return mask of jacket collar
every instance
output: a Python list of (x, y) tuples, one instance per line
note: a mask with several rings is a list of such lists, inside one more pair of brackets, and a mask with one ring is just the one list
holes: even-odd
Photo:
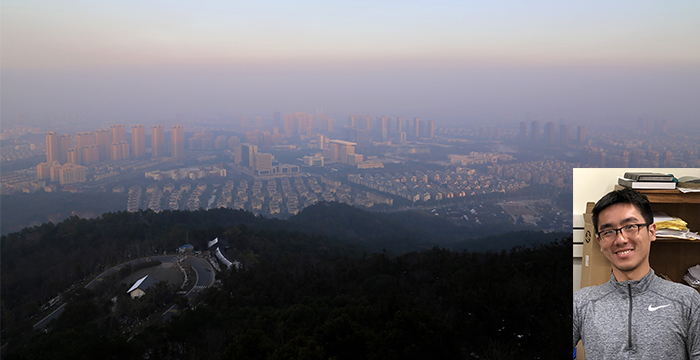
[(614, 275), (611, 275), (611, 278), (609, 282), (616, 290), (628, 295), (630, 287), (633, 295), (644, 293), (656, 279), (655, 273), (653, 269), (650, 270), (642, 279), (638, 280), (631, 280), (619, 282), (615, 279)]

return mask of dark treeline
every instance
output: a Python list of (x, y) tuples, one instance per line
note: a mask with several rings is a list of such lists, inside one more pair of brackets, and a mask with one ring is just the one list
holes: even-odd
[[(570, 290), (570, 239), (494, 252), (457, 251), (437, 248), (429, 231), (414, 223), (404, 225), (414, 233), (401, 232), (398, 225), (371, 219), (376, 215), (323, 203), (323, 211), (334, 217), (336, 236), (319, 226), (314, 233), (304, 232), (316, 219), (269, 220), (244, 212), (224, 209), (198, 212), (112, 213), (90, 221), (74, 217), (58, 224), (44, 224), (2, 237), (2, 319), (3, 339), (8, 340), (7, 359), (84, 358), (213, 359), (401, 359), (424, 358), (469, 359), (475, 355), (483, 358), (548, 357), (569, 352), (562, 348), (571, 325)], [(122, 316), (111, 301), (114, 291), (78, 291), (49, 332), (31, 334), (32, 316), (38, 313), (41, 305), (71, 285), (125, 259), (170, 251), (187, 242), (201, 249), (213, 237), (227, 238), (232, 247), (228, 253), (244, 261), (245, 269), (217, 274), (222, 286), (204, 291), (197, 303), (166, 324), (152, 325), (128, 341)], [(503, 236), (536, 244), (537, 233), (512, 233)], [(455, 234), (454, 247), (467, 246), (469, 236)], [(388, 252), (370, 250), (381, 246), (393, 248), (397, 257)], [(344, 229), (360, 229), (351, 234), (343, 234)], [(539, 233), (541, 239), (553, 236)], [(122, 297), (116, 303), (127, 303)]]

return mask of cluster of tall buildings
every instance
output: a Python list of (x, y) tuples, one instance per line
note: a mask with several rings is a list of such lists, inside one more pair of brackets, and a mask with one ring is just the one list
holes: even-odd
[[(308, 114), (304, 112), (285, 114), (283, 124), (283, 133), (285, 137), (289, 138), (303, 135), (309, 137), (313, 136), (317, 132), (326, 133), (330, 133), (334, 132), (333, 119), (331, 119), (329, 115), (324, 113), (316, 114)], [(275, 112), (273, 115), (273, 124), (275, 124), (275, 117), (279, 118), (279, 113)]]
[[(75, 135), (75, 142), (68, 133), (60, 135), (52, 131), (46, 133), (46, 151), (47, 161), (37, 165), (37, 178), (42, 179), (47, 179), (65, 184), (86, 182), (86, 166), (109, 160), (143, 159), (147, 157), (145, 129), (144, 125), (131, 125), (131, 144), (127, 140), (125, 126), (121, 124), (116, 124), (107, 129), (100, 129), (93, 132), (82, 132)], [(166, 145), (163, 125), (154, 125), (151, 129), (151, 158), (166, 157)], [(182, 125), (175, 125), (171, 127), (170, 156), (174, 158), (184, 158), (184, 131)]]
[[(143, 159), (147, 157), (145, 125), (131, 125), (131, 143), (127, 142), (125, 126), (121, 124), (116, 124), (107, 129), (100, 129), (93, 132), (83, 132), (76, 134), (74, 143), (69, 134), (60, 135), (55, 132), (46, 133), (47, 163), (57, 162), (61, 164), (69, 163), (79, 165), (89, 165), (107, 160)], [(151, 158), (158, 158), (167, 156), (166, 151), (166, 145), (163, 125), (153, 125), (151, 129)], [(173, 125), (171, 129), (170, 156), (174, 158), (184, 158), (184, 131), (182, 125)]]
[(430, 120), (426, 121), (415, 117), (411, 122), (405, 121), (400, 116), (393, 119), (385, 115), (378, 117), (373, 120), (370, 116), (360, 115), (352, 115), (348, 117), (347, 124), (343, 129), (345, 137), (348, 141), (364, 144), (373, 141), (382, 141), (393, 140), (400, 143), (404, 143), (408, 139), (417, 140), (423, 138), (434, 138), (435, 130), (434, 121)]
[[(552, 121), (545, 122), (543, 131), (540, 130), (540, 125), (539, 121), (535, 120), (530, 123), (530, 130), (528, 135), (528, 127), (526, 122), (522, 121), (520, 124), (518, 137), (521, 142), (525, 142), (529, 140), (533, 143), (549, 145), (555, 145), (568, 146), (572, 140), (568, 124), (559, 124), (558, 130), (556, 124)], [(586, 128), (583, 126), (577, 126), (575, 141), (577, 145), (583, 145), (586, 141)]]
[(49, 180), (54, 182), (58, 182), (62, 185), (86, 182), (87, 180), (87, 168), (83, 166), (70, 163), (61, 164), (57, 161), (49, 162), (40, 163), (37, 167), (37, 178), (41, 180)]
[(355, 154), (355, 149), (356, 143), (340, 140), (329, 140), (328, 148), (323, 150), (324, 158), (329, 162), (338, 162), (351, 165), (357, 165), (363, 161), (363, 154)]
[(237, 137), (232, 137), (232, 141), (230, 141), (230, 147), (233, 151), (235, 163), (247, 168), (255, 175), (262, 176), (299, 173), (299, 166), (286, 164), (281, 164), (276, 161), (274, 156), (270, 153), (266, 153), (258, 152), (258, 146), (250, 143), (240, 143)]
[(642, 168), (647, 167), (685, 167), (694, 160), (694, 152), (691, 150), (684, 151), (681, 158), (676, 159), (673, 152), (669, 150), (661, 152), (653, 150), (633, 149), (627, 150), (614, 154), (608, 154), (603, 148), (591, 147), (587, 146), (583, 148), (581, 162), (585, 165), (589, 165), (595, 167), (618, 167), (622, 168), (631, 167), (638, 167)]
[[(298, 173), (300, 168), (296, 165), (281, 164), (277, 162), (272, 154), (268, 153), (259, 152), (257, 145), (249, 143), (240, 143), (237, 137), (232, 137), (229, 143), (230, 147), (233, 152), (234, 162), (249, 169), (256, 175), (260, 176)], [(317, 140), (320, 152), (315, 156), (308, 156), (304, 157), (304, 163), (309, 166), (323, 166), (325, 162), (332, 163), (341, 163), (351, 165), (356, 165), (363, 162), (363, 154), (355, 154), (355, 149), (356, 143), (340, 140), (328, 140), (327, 144), (324, 135), (317, 135)]]
[[(417, 140), (423, 138), (434, 138), (435, 132), (435, 125), (433, 120), (422, 120), (416, 117), (411, 121), (405, 121), (400, 117), (392, 118), (385, 115), (374, 118), (366, 115), (352, 115), (347, 118), (347, 124), (340, 129), (336, 129), (335, 121), (329, 115), (324, 113), (312, 114), (301, 112), (285, 114), (282, 118), (280, 113), (276, 111), (272, 113), (272, 123), (271, 132), (262, 132), (250, 135), (257, 138), (258, 144), (267, 143), (277, 144), (286, 138), (293, 138), (300, 137), (311, 138), (316, 134), (340, 134), (343, 139), (347, 141), (364, 144), (374, 141), (383, 142), (389, 140), (393, 140), (397, 142), (404, 142), (408, 139)], [(245, 139), (249, 142), (255, 142)]]

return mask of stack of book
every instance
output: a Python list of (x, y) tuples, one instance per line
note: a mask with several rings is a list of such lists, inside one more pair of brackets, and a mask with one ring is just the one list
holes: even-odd
[(676, 183), (672, 174), (668, 174), (647, 172), (626, 172), (623, 177), (618, 178), (618, 184), (627, 187), (634, 189), (676, 189)]

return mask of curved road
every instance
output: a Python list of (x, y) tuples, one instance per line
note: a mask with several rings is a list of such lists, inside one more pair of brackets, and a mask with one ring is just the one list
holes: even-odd
[[(214, 271), (211, 265), (208, 261), (202, 258), (191, 256), (186, 256), (189, 258), (191, 267), (195, 271), (196, 281), (194, 285), (188, 292), (186, 296), (190, 299), (195, 298), (201, 290), (210, 286), (214, 283), (215, 278)], [(100, 274), (91, 281), (84, 287), (91, 290), (97, 283), (101, 281), (107, 276), (117, 272), (124, 267), (128, 265), (132, 265), (142, 262), (146, 262), (146, 258), (141, 258), (129, 261), (113, 267)], [(34, 330), (42, 329), (52, 320), (58, 317), (64, 311), (66, 303), (64, 303), (43, 319), (38, 322), (34, 325)], [(159, 255), (148, 257), (152, 260), (160, 260), (162, 263), (173, 262), (182, 255)], [(168, 319), (176, 309), (174, 305), (163, 314), (163, 319)]]
[[(215, 278), (214, 272), (211, 265), (207, 260), (197, 257), (189, 257), (191, 267), (195, 274), (195, 285), (185, 294), (188, 300), (194, 299), (202, 290), (214, 284)], [(173, 305), (162, 314), (162, 320), (167, 321), (172, 315), (177, 314), (179, 309), (177, 305)]]

